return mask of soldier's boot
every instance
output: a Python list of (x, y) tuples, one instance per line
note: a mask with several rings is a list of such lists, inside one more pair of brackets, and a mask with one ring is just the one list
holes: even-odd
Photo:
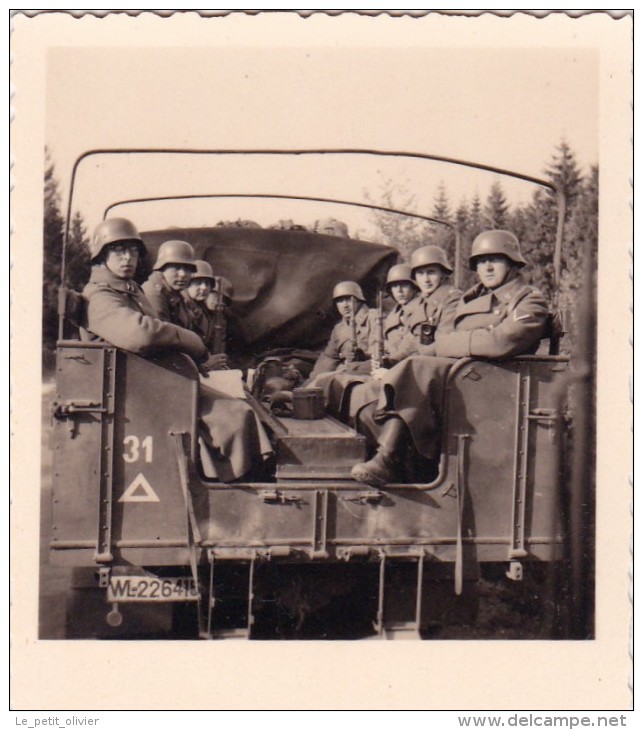
[(378, 450), (374, 457), (366, 462), (356, 464), (351, 470), (351, 475), (354, 480), (376, 487), (381, 487), (398, 480), (399, 461), (408, 440), (408, 431), (404, 422), (399, 418), (390, 418), (384, 424), (378, 439)]

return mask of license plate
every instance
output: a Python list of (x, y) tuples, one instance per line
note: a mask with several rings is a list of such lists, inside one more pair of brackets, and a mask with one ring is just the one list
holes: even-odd
[(159, 602), (194, 601), (199, 598), (194, 579), (190, 577), (183, 577), (161, 578), (138, 576), (111, 576), (107, 591), (107, 600), (111, 602)]

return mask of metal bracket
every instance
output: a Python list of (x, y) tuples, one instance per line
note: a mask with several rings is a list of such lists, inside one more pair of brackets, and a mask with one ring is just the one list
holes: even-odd
[(513, 560), (509, 562), (508, 568), (506, 572), (506, 576), (510, 579), (514, 581), (522, 581), (523, 577), (523, 567), (521, 562)]
[(384, 493), (378, 490), (365, 490), (367, 491), (362, 491), (353, 497), (339, 497), (340, 500), (354, 503), (365, 504), (379, 504), (382, 500), (384, 496)]
[(109, 567), (103, 566), (98, 568), (98, 588), (108, 588), (111, 574), (111, 568)]
[(276, 489), (268, 489), (266, 490), (259, 490), (257, 496), (266, 503), (271, 504), (300, 504), (304, 501), (301, 497), (295, 496), (288, 496)]

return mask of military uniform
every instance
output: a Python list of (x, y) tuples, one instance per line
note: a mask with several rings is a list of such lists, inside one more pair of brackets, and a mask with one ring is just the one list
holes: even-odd
[(436, 333), (452, 330), (456, 308), (462, 294), (460, 290), (443, 282), (431, 295), (421, 295), (415, 298), (406, 306), (404, 320), (406, 332), (388, 346), (390, 358), (398, 362), (414, 354), (422, 354), (425, 346), (421, 344), (421, 333), (422, 325), (428, 324), (434, 326)]
[(143, 290), (159, 319), (176, 324), (187, 329), (191, 329), (191, 319), (182, 292), (173, 290), (166, 281), (161, 271), (153, 271), (143, 286)]
[(366, 432), (376, 436), (374, 423), (392, 415), (400, 417), (408, 427), (417, 451), (428, 458), (435, 458), (439, 447), (438, 438), (440, 430), (445, 378), (455, 358), (468, 357), (505, 358), (535, 352), (544, 333), (548, 314), (548, 303), (539, 291), (526, 284), (519, 273), (515, 272), (505, 284), (490, 292), (480, 284), (466, 292), (456, 309), (452, 331), (437, 332), (435, 343), (425, 348), (426, 353), (435, 357), (412, 356), (395, 366), (385, 375), (375, 414), (365, 412), (360, 416)]
[[(87, 328), (86, 337), (102, 339), (117, 347), (142, 355), (148, 355), (160, 350), (173, 350), (187, 354), (198, 362), (205, 360), (209, 352), (198, 334), (159, 318), (142, 290), (134, 281), (117, 277), (106, 268), (94, 265), (89, 282), (82, 293), (87, 301)], [(198, 428), (203, 470), (207, 477), (227, 482), (240, 478), (272, 453), (272, 447), (261, 423), (252, 409), (245, 400), (231, 398), (205, 387), (200, 387)]]
[(366, 372), (370, 371), (370, 353), (369, 348), (377, 323), (376, 313), (364, 304), (355, 312), (355, 320), (356, 348), (362, 352), (364, 359), (360, 362), (351, 362), (353, 343), (353, 328), (350, 322), (343, 318), (333, 329), (328, 344), (319, 357), (311, 373), (311, 379), (320, 374), (334, 371), (341, 365), (346, 365), (351, 369), (355, 369)]
[(106, 267), (94, 266), (88, 283), (85, 287), (83, 293), (87, 303), (87, 329), (80, 334), (85, 339), (102, 339), (118, 347), (144, 356), (161, 349), (172, 349), (189, 355), (198, 362), (207, 358), (207, 351), (203, 343), (197, 335), (171, 323), (159, 319), (140, 286), (132, 280), (123, 279), (116, 276)]
[(215, 321), (213, 313), (203, 303), (193, 300), (184, 289), (182, 294), (189, 319), (189, 329), (200, 336), (207, 348), (209, 352), (213, 353), (213, 347), (215, 336)]
[[(461, 293), (458, 289), (447, 284), (442, 284), (429, 296), (417, 296), (402, 308), (399, 304), (389, 315), (395, 315), (400, 324), (396, 329), (391, 330), (392, 337), (385, 340), (385, 351), (390, 360), (399, 363), (413, 355), (422, 354), (434, 354), (431, 350), (431, 346), (421, 344), (421, 326), (428, 323), (436, 327), (436, 334), (449, 331), (453, 328), (454, 317)], [(382, 387), (382, 381), (364, 379), (364, 384), (352, 389), (348, 417), (352, 421), (367, 405), (378, 401)], [(396, 322), (393, 317), (391, 323)], [(395, 314), (399, 308), (399, 314)]]

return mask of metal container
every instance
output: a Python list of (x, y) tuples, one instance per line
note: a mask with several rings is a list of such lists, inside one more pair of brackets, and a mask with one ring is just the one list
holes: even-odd
[(297, 388), (293, 390), (293, 418), (304, 420), (311, 420), (324, 418), (325, 414), (324, 396), (322, 388)]

